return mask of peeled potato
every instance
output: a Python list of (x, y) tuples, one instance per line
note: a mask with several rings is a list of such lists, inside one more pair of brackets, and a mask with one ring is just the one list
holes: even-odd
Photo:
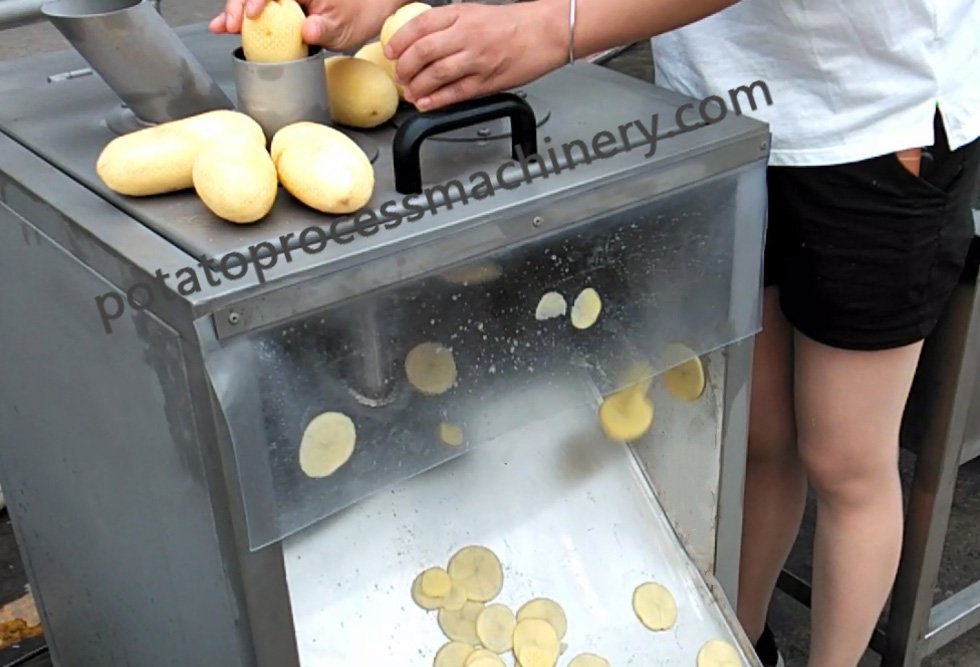
[(194, 162), (192, 171), (193, 183), (197, 195), (208, 209), (217, 216), (228, 221), (241, 224), (255, 222), (265, 217), (272, 210), (278, 191), (278, 179), (276, 169), (267, 151), (253, 141), (240, 137), (227, 137), (209, 143), (198, 155)]
[(385, 20), (380, 33), (380, 43), (386, 46), (388, 42), (395, 33), (408, 22), (426, 11), (433, 9), (430, 5), (419, 2), (413, 2), (403, 6)]
[(699, 651), (697, 655), (697, 667), (742, 667), (743, 663), (736, 649), (730, 644), (721, 640), (714, 639), (705, 643)]
[(352, 213), (362, 208), (370, 201), (375, 185), (375, 174), (369, 158), (357, 144), (338, 132), (339, 137), (335, 136), (326, 141), (295, 141), (282, 148), (278, 158), (274, 160), (281, 184), (293, 197), (313, 209), (324, 213), (337, 214)]
[(703, 365), (693, 350), (680, 343), (672, 343), (665, 348), (662, 358), (664, 366), (674, 366), (662, 374), (662, 379), (665, 387), (673, 396), (679, 400), (687, 402), (696, 400), (703, 394), (706, 384), (706, 380)]
[(341, 144), (350, 148), (350, 144), (357, 146), (352, 140), (340, 131), (327, 125), (310, 121), (300, 121), (285, 126), (278, 130), (272, 138), (270, 146), (270, 154), (274, 163), (278, 164), (279, 157), (286, 148), (295, 145), (308, 145), (312, 143), (329, 146), (336, 144)]
[(283, 62), (305, 58), (310, 54), (302, 36), (302, 25), (306, 17), (303, 7), (294, 0), (270, 0), (264, 7), (261, 14), (253, 19), (244, 16), (241, 31), (241, 43), (246, 60), (256, 62)]
[(319, 415), (311, 421), (304, 432), (299, 451), (300, 467), (307, 476), (315, 478), (327, 477), (335, 472), (349, 460), (354, 450), (356, 439), (356, 429), (351, 419), (340, 412), (327, 412)]
[(470, 600), (481, 602), (486, 602), (496, 597), (503, 588), (503, 571), (500, 561), (492, 551), (482, 546), (468, 546), (461, 549), (450, 558), (447, 568), (450, 577), (461, 584)]
[(243, 137), (264, 148), (266, 143), (265, 135), (258, 123), (244, 113), (228, 110), (215, 110), (128, 133), (114, 138), (102, 150), (96, 161), (96, 173), (105, 185), (117, 193), (129, 196), (154, 196), (193, 188), (193, 166), (198, 153), (211, 141), (229, 136)]
[(407, 354), (404, 365), (407, 378), (410, 384), (423, 394), (431, 396), (442, 394), (450, 389), (456, 381), (457, 375), (457, 369), (451, 348), (432, 342), (425, 342), (416, 346)]
[(330, 58), (334, 62), (325, 65), (330, 113), (335, 122), (353, 127), (364, 128), (374, 128), (392, 118), (397, 111), (399, 100), (398, 90), (388, 73), (381, 67), (370, 61), (353, 57)]
[(404, 99), (404, 88), (395, 81), (395, 63), (387, 58), (384, 54), (384, 46), (379, 42), (372, 42), (364, 46), (355, 53), (354, 57), (360, 59), (369, 61), (379, 66), (390, 78), (396, 89), (399, 99)]
[(677, 608), (675, 600), (669, 591), (661, 585), (653, 582), (649, 582), (641, 585), (635, 589), (632, 601), (634, 612), (644, 626), (653, 631), (663, 631), (671, 628), (677, 621)]
[(534, 618), (546, 621), (554, 628), (559, 640), (565, 636), (567, 629), (567, 621), (566, 616), (561, 606), (556, 602), (547, 598), (535, 598), (524, 604), (518, 611), (516, 617), (518, 621), (524, 620), (530, 618)]

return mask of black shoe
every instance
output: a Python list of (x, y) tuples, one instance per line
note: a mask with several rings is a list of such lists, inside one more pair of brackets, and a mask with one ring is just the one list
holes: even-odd
[(769, 626), (766, 625), (761, 636), (754, 646), (757, 656), (764, 667), (785, 667), (785, 664), (776, 644), (774, 636)]

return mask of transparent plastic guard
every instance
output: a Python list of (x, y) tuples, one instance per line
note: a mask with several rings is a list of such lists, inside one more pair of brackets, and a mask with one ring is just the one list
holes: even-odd
[[(764, 167), (744, 169), (508, 247), (482, 257), (303, 315), (285, 324), (220, 341), (206, 356), (206, 364), (231, 437), (239, 474), (251, 549), (263, 547), (515, 429), (552, 416), (576, 404), (594, 406), (596, 391), (605, 395), (619, 388), (638, 363), (654, 374), (757, 333), (760, 327), (761, 254), (765, 208)], [(299, 451), (307, 427), (314, 418), (327, 411), (344, 413), (356, 427), (356, 442), (350, 458), (328, 477), (310, 477), (301, 470)], [(574, 327), (571, 316), (577, 297), (590, 287), (601, 299), (600, 315), (589, 328)], [(567, 308), (554, 317), (539, 320), (541, 298), (550, 291), (560, 294)], [(453, 382), (446, 389), (445, 360), (451, 356)], [(441, 350), (427, 363), (424, 348)], [(508, 398), (517, 394), (526, 397), (517, 407)], [(376, 261), (398, 261), (397, 254)]]

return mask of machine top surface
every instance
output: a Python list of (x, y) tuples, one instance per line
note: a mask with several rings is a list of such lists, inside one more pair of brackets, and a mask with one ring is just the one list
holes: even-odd
[[(579, 64), (561, 69), (520, 91), (536, 113), (538, 153), (554, 148), (558, 164), (567, 169), (567, 158), (582, 165), (558, 178), (545, 178), (524, 187), (496, 189), (488, 202), (461, 201), (467, 196), (448, 188), (441, 194), (429, 188), (457, 179), (472, 193), (473, 175), (483, 171), (492, 177), (511, 156), (510, 124), (505, 118), (424, 141), (419, 164), (425, 190), (408, 200), (395, 189), (391, 146), (397, 127), (411, 111), (401, 111), (396, 118), (377, 129), (349, 133), (375, 160), (376, 187), (368, 209), (389, 211), (426, 210), (420, 220), (405, 228), (360, 239), (362, 249), (394, 242), (469, 218), (489, 215), (571, 187), (577, 188), (625, 169), (623, 160), (596, 158), (592, 142), (598, 133), (609, 132), (601, 150), (608, 154), (613, 140), (621, 158), (628, 149), (631, 168), (650, 162), (682, 159), (692, 153), (710, 151), (713, 145), (766, 133), (765, 125), (730, 112), (723, 122), (677, 136), (676, 109), (690, 100), (592, 64)], [(99, 76), (80, 72), (87, 64), (73, 49), (25, 61), (13, 61), (0, 66), (0, 130), (132, 216), (190, 256), (218, 258), (262, 244), (299, 248), (299, 232), (314, 225), (326, 230), (338, 218), (331, 232), (353, 234), (353, 221), (344, 216), (325, 216), (302, 205), (282, 190), (271, 214), (254, 225), (233, 225), (212, 215), (192, 191), (142, 199), (122, 197), (107, 189), (94, 172), (99, 151), (115, 136), (106, 120), (120, 113), (121, 102)], [(203, 25), (177, 30), (185, 42), (223, 89), (235, 100), (231, 53), (241, 42), (237, 36), (214, 36)], [(649, 135), (656, 113), (656, 135), (661, 138), (652, 157), (643, 127)], [(503, 177), (510, 183), (522, 180), (522, 167), (513, 164)], [(699, 122), (695, 103), (685, 113), (685, 123)], [(444, 192), (461, 205), (444, 208)], [(577, 140), (583, 142), (567, 152), (562, 148)], [(584, 159), (581, 147), (587, 147), (592, 156)], [(706, 177), (695, 170), (690, 181)]]

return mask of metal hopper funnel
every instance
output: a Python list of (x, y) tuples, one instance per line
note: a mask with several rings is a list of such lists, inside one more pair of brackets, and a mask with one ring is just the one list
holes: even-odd
[(149, 0), (56, 0), (42, 6), (41, 11), (83, 57), (137, 118), (143, 124), (155, 124), (178, 119), (216, 109), (234, 109), (233, 104), (162, 17)]

